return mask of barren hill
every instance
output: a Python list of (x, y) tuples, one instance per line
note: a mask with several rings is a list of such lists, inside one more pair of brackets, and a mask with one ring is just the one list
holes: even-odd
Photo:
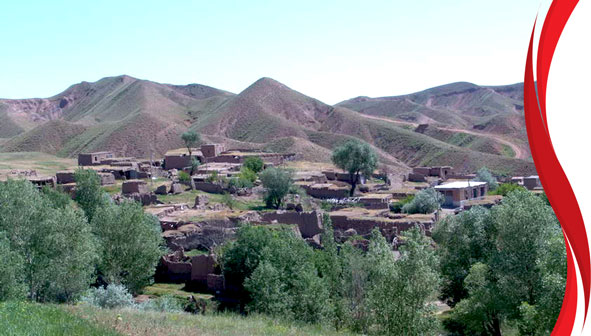
[(391, 118), (397, 120), (418, 123), (437, 124), (449, 127), (473, 129), (487, 132), (517, 136), (521, 139), (526, 139), (525, 124), (523, 113), (523, 84), (518, 84), (503, 86), (479, 86), (469, 83), (461, 82), (446, 85), (407, 95), (375, 98), (363, 97), (358, 97), (339, 103), (338, 106), (346, 107), (365, 114)]
[(4, 151), (42, 151), (63, 156), (72, 156), (80, 152), (94, 150), (113, 150), (119, 154), (146, 157), (151, 153), (161, 154), (169, 149), (182, 146), (178, 135), (188, 129), (196, 129), (206, 141), (221, 142), (233, 146), (295, 152), (308, 161), (328, 161), (333, 147), (351, 138), (359, 138), (374, 146), (382, 162), (399, 170), (408, 170), (411, 165), (450, 164), (468, 172), (485, 165), (500, 173), (531, 173), (535, 171), (531, 160), (523, 160), (523, 148), (527, 143), (524, 133), (520, 85), (497, 87), (482, 87), (467, 83), (456, 83), (405, 96), (377, 98), (357, 97), (332, 107), (269, 78), (262, 78), (237, 95), (200, 84), (182, 85), (161, 84), (125, 76), (105, 78), (93, 83), (84, 82), (74, 85), (56, 96), (44, 99), (0, 100), (0, 142)]

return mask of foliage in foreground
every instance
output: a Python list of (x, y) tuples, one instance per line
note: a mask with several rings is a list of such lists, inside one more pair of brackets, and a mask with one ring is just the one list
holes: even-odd
[[(107, 327), (96, 325), (87, 320), (65, 311), (62, 307), (54, 305), (19, 302), (0, 302), (0, 329), (3, 335), (62, 335), (85, 336), (111, 336), (122, 335)], [(117, 316), (110, 316), (115, 322)]]
[(236, 241), (225, 246), (221, 258), (223, 270), (228, 282), (242, 289), (242, 300), (248, 312), (263, 313), (302, 322), (333, 325), (337, 330), (348, 329), (368, 334), (385, 335), (426, 335), (433, 334), (437, 327), (432, 308), (428, 303), (433, 297), (438, 285), (437, 260), (427, 238), (417, 229), (410, 230), (404, 235), (405, 245), (401, 250), (401, 258), (396, 260), (390, 245), (376, 228), (372, 234), (371, 241), (367, 254), (347, 242), (339, 249), (333, 238), (331, 221), (325, 216), (325, 231), (323, 235), (324, 250), (313, 250), (289, 228), (271, 228), (256, 226), (242, 226), (238, 232)]
[(0, 286), (0, 299), (15, 298), (22, 298), (24, 294), (31, 299), (41, 301), (68, 301), (87, 288), (92, 281), (97, 254), (96, 242), (91, 232), (91, 228), (82, 212), (69, 205), (62, 208), (54, 208), (52, 202), (26, 180), (10, 180), (0, 185), (0, 253), (7, 272), (13, 275), (3, 274)]
[(91, 224), (97, 237), (101, 243), (100, 253), (101, 257), (97, 269), (103, 281), (110, 284), (124, 284), (134, 293), (150, 283), (159, 259), (165, 252), (161, 245), (162, 241), (160, 225), (157, 219), (150, 214), (145, 213), (139, 203), (126, 201), (119, 205), (111, 204), (102, 207), (97, 210)]
[(74, 175), (79, 185), (75, 204), (57, 190), (39, 190), (27, 180), (10, 180), (0, 184), (0, 257), (4, 261), (0, 268), (0, 300), (29, 298), (34, 301), (47, 302), (68, 302), (74, 300), (93, 283), (124, 283), (135, 292), (150, 281), (159, 257), (164, 253), (158, 221), (152, 216), (144, 213), (141, 205), (126, 201), (119, 205), (113, 203), (109, 197), (101, 188), (99, 176), (95, 171), (79, 169)]
[(534, 335), (546, 335), (550, 334), (560, 310), (566, 282), (566, 253), (561, 229), (552, 209), (539, 197), (527, 191), (517, 190), (508, 194), (501, 204), (489, 210), (477, 207), (456, 216), (449, 216), (437, 226), (433, 236), (440, 246), (442, 276), (444, 280), (442, 295), (454, 308), (451, 321), (455, 331), (471, 334), (500, 335), (503, 324), (509, 323), (518, 326), (521, 334)]

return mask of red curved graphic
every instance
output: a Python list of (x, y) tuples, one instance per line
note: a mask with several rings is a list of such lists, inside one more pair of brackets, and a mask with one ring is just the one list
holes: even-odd
[(546, 92), (548, 76), (553, 56), (561, 34), (569, 18), (577, 4), (579, 0), (556, 0), (552, 4), (544, 22), (539, 42), (537, 58), (537, 85), (534, 77), (533, 60), (533, 53), (534, 33), (531, 38), (526, 65), (524, 89), (524, 104), (527, 132), (533, 158), (544, 188), (564, 231), (568, 266), (566, 290), (561, 311), (552, 334), (557, 335), (566, 335), (572, 333), (577, 309), (577, 282), (575, 266), (575, 259), (581, 275), (585, 302), (585, 317), (589, 306), (590, 288), (590, 259), (589, 246), (583, 219), (575, 195), (555, 153), (548, 130), (546, 118)]

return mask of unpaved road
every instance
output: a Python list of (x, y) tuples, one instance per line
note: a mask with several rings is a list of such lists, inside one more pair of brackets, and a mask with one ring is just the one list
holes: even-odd
[[(430, 127), (435, 127), (442, 130), (454, 132), (460, 132), (477, 136), (485, 137), (506, 145), (510, 147), (515, 153), (515, 158), (524, 160), (528, 158), (527, 151), (518, 145), (498, 135), (484, 132), (480, 132), (471, 130), (461, 129), (442, 127), (430, 125)], [(368, 115), (359, 113), (364, 117), (371, 119), (383, 121), (396, 124), (410, 125), (411, 126), (416, 127), (420, 124), (417, 123), (395, 120), (383, 117)]]

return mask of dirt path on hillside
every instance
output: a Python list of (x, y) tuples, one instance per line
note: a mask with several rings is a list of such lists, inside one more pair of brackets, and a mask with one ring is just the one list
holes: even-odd
[[(477, 136), (485, 137), (509, 146), (515, 153), (515, 158), (524, 160), (528, 158), (527, 151), (522, 148), (518, 145), (512, 142), (507, 140), (501, 136), (494, 134), (463, 129), (452, 128), (442, 127), (431, 125), (429, 127), (434, 127), (443, 130), (453, 132), (460, 132)], [(365, 117), (371, 119), (383, 121), (392, 123), (397, 124), (408, 125), (416, 127), (420, 124), (417, 123), (395, 120), (388, 118), (368, 115), (364, 114), (359, 114)]]

